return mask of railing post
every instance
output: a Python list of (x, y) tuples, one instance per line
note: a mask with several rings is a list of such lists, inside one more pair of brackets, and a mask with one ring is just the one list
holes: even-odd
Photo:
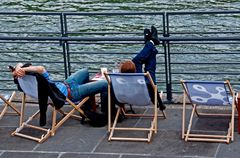
[(167, 59), (168, 59), (166, 64), (168, 68), (168, 73), (167, 71), (168, 76), (167, 85), (167, 100), (170, 102), (172, 102), (172, 84), (171, 79), (172, 81), (171, 77), (172, 79), (171, 68), (171, 64), (170, 49), (170, 45), (168, 41), (167, 40), (166, 46), (167, 44), (167, 53), (166, 51), (167, 55)]
[[(64, 65), (65, 79), (67, 78), (69, 73), (67, 71), (68, 64), (67, 63), (67, 58), (66, 53), (68, 54), (68, 52), (66, 52), (66, 45), (66, 41), (60, 41), (61, 47), (62, 45), (63, 55), (64, 61)], [(60, 17), (61, 25), (61, 31), (62, 37), (66, 37), (66, 28), (65, 30), (66, 25), (65, 22), (66, 24), (65, 14), (63, 13), (62, 12), (60, 16), (61, 18)]]
[[(165, 58), (165, 62), (166, 78), (166, 86), (167, 96), (167, 100), (168, 102), (172, 102), (172, 91), (171, 74), (171, 68), (170, 51), (170, 46), (169, 41), (164, 41), (164, 46)], [(170, 36), (169, 31), (169, 17), (168, 13), (165, 12), (164, 16), (166, 17), (163, 19), (167, 20), (163, 23), (167, 26), (164, 26), (164, 35), (162, 36), (167, 37), (169, 37)]]

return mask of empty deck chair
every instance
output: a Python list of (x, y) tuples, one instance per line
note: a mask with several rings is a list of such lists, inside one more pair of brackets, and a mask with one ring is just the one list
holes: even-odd
[[(24, 118), (25, 114), (26, 102), (26, 96), (29, 96), (35, 99), (39, 98), (38, 97), (38, 90), (37, 86), (38, 82), (37, 81), (36, 76), (30, 75), (26, 75), (23, 77), (18, 79), (19, 84), (23, 92), (22, 102), (20, 119), (19, 126), (12, 134), (14, 136), (18, 136), (36, 141), (40, 143), (41, 143), (51, 136), (54, 136), (56, 131), (68, 118), (72, 117), (76, 118), (81, 119), (81, 115), (74, 115), (74, 114), (77, 110), (83, 117), (85, 113), (81, 110), (81, 106), (90, 98), (88, 97), (84, 98), (83, 100), (76, 105), (72, 101), (67, 98), (66, 97), (66, 102), (69, 103), (72, 108), (72, 110), (67, 113), (60, 109), (61, 110), (56, 110), (55, 106), (51, 103), (51, 100), (49, 100), (49, 104), (53, 107), (52, 113), (53, 111), (52, 118), (52, 123), (51, 127), (47, 128), (46, 128), (36, 125), (31, 124), (33, 119), (37, 117), (40, 113), (40, 110), (38, 110), (31, 116), (26, 120)], [(26, 128), (31, 128), (37, 130), (38, 130), (44, 133), (39, 137), (40, 136), (35, 136), (21, 132)], [(59, 121), (57, 122), (56, 118), (57, 112), (61, 113), (64, 117)]]
[[(157, 133), (157, 121), (158, 117), (157, 98), (157, 87), (152, 80), (150, 74), (148, 73), (106, 73), (105, 76), (108, 81), (108, 96), (109, 100), (108, 113), (108, 130), (110, 133), (108, 141), (115, 140), (140, 141), (150, 142), (152, 137), (153, 133)], [(118, 102), (122, 104), (126, 104), (134, 106), (142, 106), (153, 105), (153, 114), (148, 115), (146, 114), (131, 114), (125, 113), (125, 108), (119, 105), (113, 124), (111, 122), (112, 118), (111, 113), (111, 95), (115, 95)], [(131, 116), (132, 117), (142, 117), (147, 116), (150, 121), (150, 126), (145, 128), (135, 127), (121, 127), (117, 126), (118, 119), (121, 112), (124, 113), (125, 117)], [(117, 131), (144, 131), (148, 134), (145, 138), (144, 136), (138, 138), (114, 136)], [(148, 91), (148, 89), (145, 82), (145, 76), (149, 79), (154, 90), (155, 100), (152, 104)], [(164, 113), (160, 116), (165, 118)], [(114, 94), (111, 94), (111, 89), (112, 89)]]
[[(14, 115), (20, 115), (20, 112), (13, 103), (12, 101), (15, 96), (16, 92), (14, 90), (11, 95), (7, 94), (5, 95), (1, 95), (0, 93), (0, 103), (3, 107), (1, 112), (0, 113), (0, 121), (2, 118), (5, 114)], [(10, 108), (14, 111), (9, 111), (8, 108)]]
[[(181, 83), (184, 90), (183, 105), (182, 131), (182, 138), (186, 141), (196, 141), (219, 142), (224, 142), (228, 143), (234, 140), (234, 124), (235, 102), (235, 95), (229, 81), (222, 82), (220, 81), (187, 81), (181, 80)], [(209, 133), (209, 131), (193, 131), (192, 128), (194, 113), (198, 116), (207, 116), (213, 118), (209, 116), (220, 117), (226, 117), (230, 118), (228, 130), (227, 129), (226, 133), (218, 134)], [(209, 108), (207, 113), (199, 113), (197, 108), (204, 105), (205, 106), (225, 106), (231, 109), (231, 113), (225, 113), (221, 114), (216, 112), (208, 113), (215, 110), (210, 108)], [(192, 110), (189, 122), (188, 127), (185, 131), (186, 100), (186, 96), (192, 105)]]

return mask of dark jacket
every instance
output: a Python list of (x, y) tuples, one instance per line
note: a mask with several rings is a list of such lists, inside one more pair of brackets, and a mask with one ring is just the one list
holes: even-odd
[[(36, 73), (32, 73), (28, 75), (35, 75), (38, 83), (38, 96), (40, 115), (40, 126), (44, 126), (46, 123), (46, 114), (48, 105), (48, 101), (49, 97), (52, 101), (53, 105), (54, 106), (56, 107), (56, 109), (60, 109), (65, 103), (66, 97), (56, 86), (54, 83), (50, 83), (41, 75)], [(16, 80), (13, 82), (17, 83), (18, 87), (19, 90), (22, 91), (21, 88)]]
[(50, 97), (53, 103), (53, 105), (57, 108), (55, 109), (60, 109), (65, 103), (66, 97), (56, 86), (54, 83), (49, 83), (42, 75), (38, 74), (36, 74), (36, 76), (38, 83), (38, 97), (40, 113), (40, 126), (44, 126), (46, 123), (46, 114), (48, 103), (48, 98)]

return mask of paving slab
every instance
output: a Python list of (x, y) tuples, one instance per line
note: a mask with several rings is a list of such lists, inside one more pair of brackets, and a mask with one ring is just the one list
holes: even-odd
[(73, 152), (92, 152), (96, 149), (95, 148), (102, 140), (106, 138), (107, 131), (106, 127), (98, 128), (90, 127), (86, 127), (82, 125), (78, 124), (80, 125), (77, 127), (63, 127), (57, 131), (54, 137), (51, 137), (46, 141), (42, 144), (38, 144), (40, 145), (34, 150), (39, 151), (44, 151)]
[(29, 140), (14, 136), (11, 136), (11, 134), (15, 129), (16, 128), (11, 128), (3, 127), (5, 128), (0, 127), (0, 139), (1, 141), (0, 146), (0, 150), (17, 150), (22, 151), (20, 150), (27, 151), (32, 151), (37, 144), (33, 141), (29, 141)]
[(58, 155), (60, 154), (48, 153), (44, 153), (28, 152), (4, 152), (0, 157), (1, 158), (58, 158)]
[(233, 142), (229, 144), (221, 143), (219, 146), (217, 154), (216, 152), (216, 157), (219, 158), (235, 158), (240, 157), (240, 135), (235, 132), (234, 142)]
[[(7, 116), (0, 120), (0, 158), (11, 157), (11, 158), (20, 157), (28, 158), (32, 157), (69, 158), (77, 157), (86, 158), (137, 158), (175, 158), (184, 157), (207, 158), (232, 158), (239, 157), (240, 153), (240, 136), (237, 132), (237, 127), (235, 127), (235, 140), (229, 144), (223, 143), (191, 142), (186, 142), (181, 139), (182, 117), (182, 110), (180, 105), (175, 105), (171, 106), (168, 106), (166, 111), (167, 119), (158, 119), (158, 130), (157, 134), (154, 134), (151, 143), (141, 142), (117, 141), (108, 142), (108, 137), (107, 126), (99, 128), (94, 128), (87, 124), (82, 125), (78, 120), (70, 119), (59, 128), (54, 136), (47, 139), (44, 143), (40, 144), (34, 141), (10, 135), (18, 126), (19, 116)], [(201, 132), (209, 129), (213, 132), (220, 130), (226, 130), (227, 123), (227, 119), (197, 118), (193, 122), (193, 129)], [(148, 125), (148, 121), (143, 119), (126, 119), (118, 125), (123, 126), (144, 126)], [(26, 113), (28, 115), (38, 108), (36, 105), (32, 107), (27, 108)], [(47, 126), (51, 125), (51, 111), (49, 108)], [(135, 111), (148, 113), (152, 110), (141, 108)], [(190, 117), (190, 107), (187, 110), (187, 117)], [(131, 133), (137, 137), (140, 133), (135, 132)], [(38, 125), (38, 118), (33, 123)], [(125, 135), (130, 135), (127, 133), (119, 133)], [(237, 125), (237, 118), (234, 124)], [(35, 131), (27, 131), (33, 133)], [(60, 114), (58, 118), (61, 118)]]
[(60, 158), (78, 158), (76, 157), (83, 158), (120, 158), (120, 155), (118, 154), (111, 154), (95, 153), (91, 153), (87, 154), (81, 153), (64, 153), (66, 154), (62, 154)]
[(117, 153), (125, 154), (144, 155), (152, 155), (169, 157), (188, 156), (192, 156), (212, 157), (214, 156), (216, 151), (219, 144), (217, 143), (211, 143), (191, 142), (187, 142), (187, 143), (180, 138), (180, 132), (173, 131), (169, 131), (165, 130), (167, 131), (161, 131), (156, 135), (154, 137), (151, 143), (141, 142), (126, 142), (114, 141), (108, 142), (105, 140), (100, 144), (96, 150), (96, 152), (100, 152)]

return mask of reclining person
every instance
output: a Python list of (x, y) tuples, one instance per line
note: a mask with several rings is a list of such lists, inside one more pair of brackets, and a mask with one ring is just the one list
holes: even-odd
[[(120, 72), (123, 73), (136, 73), (136, 67), (134, 63), (132, 62), (134, 61), (128, 60), (123, 62), (122, 61), (120, 68)], [(151, 85), (149, 85), (151, 84), (146, 82), (150, 98), (151, 98), (152, 103), (154, 103), (154, 91)], [(163, 111), (165, 109), (165, 105), (163, 104), (161, 99), (159, 95), (157, 95), (157, 104), (159, 108), (159, 109)]]
[[(131, 68), (131, 65), (134, 63), (136, 69), (131, 71), (133, 71), (138, 73), (142, 73), (143, 71), (143, 65), (144, 67), (144, 72), (149, 72), (155, 84), (156, 84), (156, 79), (155, 75), (156, 71), (156, 55), (158, 54), (158, 50), (156, 49), (156, 45), (159, 45), (160, 43), (157, 32), (157, 29), (153, 26), (151, 26), (151, 32), (148, 28), (144, 30), (144, 34), (145, 44), (143, 48), (132, 60), (133, 63), (129, 63), (128, 61), (124, 67), (125, 69), (128, 64), (130, 67), (128, 68)], [(161, 99), (159, 95), (157, 95), (158, 105), (159, 109), (163, 111), (166, 108)], [(146, 81), (150, 96), (153, 100), (154, 96), (154, 92), (148, 80)]]
[[(39, 101), (40, 117), (40, 126), (44, 126), (46, 123), (46, 114), (48, 103), (48, 97), (50, 97), (53, 102), (56, 109), (61, 108), (64, 104), (67, 96), (73, 102), (79, 101), (88, 96), (94, 95), (101, 92), (101, 107), (108, 107), (107, 98), (107, 89), (108, 85), (106, 80), (102, 80), (91, 82), (89, 82), (89, 73), (87, 69), (81, 69), (74, 73), (70, 76), (63, 82), (53, 82), (50, 78), (50, 76), (44, 66), (35, 66), (29, 65), (25, 67), (22, 63), (18, 63), (12, 72), (14, 78), (22, 77), (29, 73), (34, 73), (39, 77), (36, 77), (39, 85), (39, 82), (41, 82), (41, 86), (38, 86), (38, 96)], [(106, 109), (108, 108), (101, 108)], [(107, 111), (102, 111), (105, 112)]]

